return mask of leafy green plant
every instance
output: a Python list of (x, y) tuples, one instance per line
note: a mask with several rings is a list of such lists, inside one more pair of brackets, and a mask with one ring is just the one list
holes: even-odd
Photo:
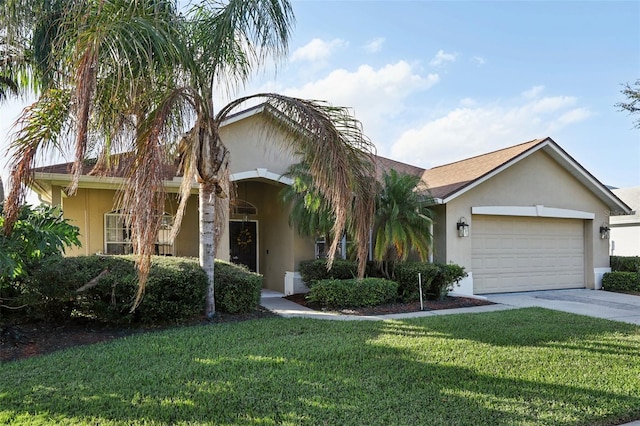
[(352, 307), (375, 306), (395, 301), (397, 297), (397, 291), (398, 287), (397, 283), (392, 281), (381, 278), (365, 278), (360, 280), (356, 279), (343, 280), (337, 279), (330, 279), (317, 281), (312, 287), (306, 298), (311, 302), (318, 303), (323, 307), (336, 309)]
[(610, 265), (613, 272), (640, 272), (640, 256), (610, 256)]
[(263, 279), (262, 275), (250, 271), (243, 265), (238, 265), (220, 260), (216, 260), (215, 267), (215, 279), (216, 283), (215, 290), (215, 299), (216, 309), (223, 312), (232, 313), (249, 312), (255, 309), (260, 304), (261, 291), (263, 283)]
[(423, 297), (430, 300), (440, 300), (446, 296), (460, 280), (467, 276), (464, 267), (454, 264), (444, 264), (417, 262), (402, 262), (395, 265), (395, 277), (399, 287), (399, 295), (402, 300), (409, 301), (417, 300), (419, 297), (419, 274), (422, 281), (422, 287)]
[(318, 281), (328, 279), (351, 279), (357, 276), (358, 267), (355, 261), (340, 259), (335, 259), (331, 269), (327, 271), (327, 259), (316, 259), (312, 260), (307, 260), (300, 262), (299, 271), (302, 279), (310, 289)]
[(636, 292), (640, 293), (640, 272), (612, 272), (610, 273), (605, 273), (603, 277), (602, 284), (604, 290), (626, 292)]
[(393, 265), (397, 262), (406, 261), (411, 254), (417, 255), (421, 261), (426, 261), (429, 253), (432, 238), (431, 229), (433, 212), (429, 208), (433, 201), (419, 176), (398, 173), (395, 169), (383, 174), (383, 181), (376, 200), (375, 225), (375, 236), (374, 259), (380, 263), (381, 269), (385, 277), (394, 279)]
[[(79, 228), (70, 224), (63, 216), (61, 210), (57, 207), (42, 205), (35, 207), (26, 205), (21, 207), (17, 221), (9, 234), (0, 232), (0, 276), (13, 279), (25, 276), (30, 267), (49, 256), (62, 255), (67, 247), (80, 246), (79, 235)], [(0, 204), (0, 230), (4, 225), (4, 213)]]
[(29, 306), (28, 315), (34, 319), (58, 318), (67, 311), (59, 312), (59, 306), (69, 307), (74, 313), (103, 322), (114, 323), (125, 323), (132, 322), (148, 324), (185, 321), (203, 313), (207, 282), (206, 276), (195, 259), (153, 256), (147, 287), (142, 302), (133, 315), (130, 311), (138, 287), (134, 256), (101, 256), (95, 255), (64, 258), (53, 258), (43, 263), (23, 285), (22, 292), (23, 302)]

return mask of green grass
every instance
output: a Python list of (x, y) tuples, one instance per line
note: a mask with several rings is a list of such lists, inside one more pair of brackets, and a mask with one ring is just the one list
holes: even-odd
[(108, 343), (72, 349), (37, 358), (4, 364), (0, 368), (0, 424), (154, 425), (158, 424), (295, 425), (609, 425), (640, 418), (640, 327), (534, 308), (481, 314), (456, 315), (387, 322), (351, 322), (302, 319), (273, 319), (194, 327), (129, 337)]

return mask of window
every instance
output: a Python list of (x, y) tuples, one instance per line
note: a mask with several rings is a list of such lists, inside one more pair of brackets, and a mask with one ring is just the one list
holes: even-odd
[[(114, 211), (105, 214), (105, 253), (114, 255), (129, 254), (133, 254), (133, 245), (131, 239), (131, 231), (130, 227), (126, 222), (126, 216), (119, 211)], [(173, 246), (170, 242), (169, 237), (173, 221), (173, 217), (167, 213), (163, 213), (162, 218), (162, 223), (157, 238), (155, 246), (155, 254), (169, 256), (173, 255)]]
[(244, 200), (240, 199), (235, 199), (231, 206), (231, 213), (234, 215), (257, 215), (257, 208), (252, 204)]

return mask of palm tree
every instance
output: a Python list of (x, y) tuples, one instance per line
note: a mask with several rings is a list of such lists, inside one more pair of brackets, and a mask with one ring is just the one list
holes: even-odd
[[(66, 4), (55, 24), (56, 31), (44, 63), (53, 79), (45, 87), (40, 97), (19, 119), (20, 132), (12, 145), (12, 169), (5, 232), (10, 232), (38, 153), (47, 149), (62, 149), (63, 135), (72, 131), (74, 152), (73, 179), (68, 191), (75, 192), (82, 169), (82, 160), (91, 152), (100, 156), (95, 171), (109, 169), (113, 151), (133, 151), (134, 158), (120, 202), (130, 221), (134, 250), (138, 254), (139, 290), (133, 309), (141, 301), (160, 220), (156, 213), (164, 203), (162, 165), (171, 162), (179, 153), (184, 177), (174, 236), (178, 231), (193, 177), (198, 181), (200, 210), (200, 262), (209, 277), (207, 315), (212, 317), (216, 309), (213, 299), (216, 207), (227, 205), (216, 201), (228, 195), (228, 151), (220, 137), (220, 123), (231, 113), (251, 99), (262, 99), (272, 110), (272, 124), (286, 131), (285, 148), (301, 153), (301, 158), (307, 162), (316, 187), (326, 198), (336, 219), (330, 254), (334, 254), (352, 202), (361, 211), (357, 236), (362, 276), (366, 265), (367, 235), (373, 211), (372, 144), (363, 136), (360, 124), (346, 110), (323, 103), (270, 94), (261, 94), (236, 100), (215, 113), (213, 94), (221, 82), (241, 83), (246, 81), (254, 68), (270, 57), (281, 57), (286, 50), (293, 16), (289, 0), (230, 0), (224, 4), (204, 1), (194, 7), (184, 16), (177, 12), (175, 2), (152, 0), (131, 2), (127, 0), (59, 1)], [(3, 2), (5, 15), (0, 28), (8, 32), (30, 33), (34, 21), (23, 8), (25, 4), (41, 2), (23, 0), (19, 9), (7, 7), (12, 1)]]
[(433, 204), (433, 200), (428, 194), (419, 176), (401, 174), (392, 169), (383, 175), (383, 180), (376, 203), (375, 226), (375, 239), (374, 258), (381, 264), (383, 273), (389, 278), (393, 275), (389, 264), (396, 261), (406, 261), (411, 253), (416, 253), (422, 261), (426, 261), (430, 250), (432, 236), (431, 232), (432, 218), (432, 213), (428, 206)]
[(329, 241), (332, 228), (335, 221), (327, 202), (322, 196), (313, 186), (313, 180), (309, 172), (307, 165), (303, 163), (298, 163), (291, 166), (285, 176), (293, 180), (292, 184), (283, 188), (280, 193), (281, 199), (283, 203), (290, 206), (289, 224), (295, 228), (301, 236), (305, 237), (314, 238), (323, 237), (325, 241)]

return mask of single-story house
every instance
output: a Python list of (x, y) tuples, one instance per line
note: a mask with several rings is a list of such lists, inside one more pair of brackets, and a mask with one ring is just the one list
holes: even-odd
[(610, 219), (610, 254), (618, 256), (640, 256), (640, 186), (624, 188), (611, 190), (614, 194), (633, 209), (632, 215), (612, 215)]
[[(425, 169), (380, 157), (376, 158), (378, 171), (392, 169), (421, 176), (436, 201), (435, 210), (433, 261), (464, 265), (469, 275), (456, 292), (470, 294), (568, 288), (598, 288), (601, 275), (609, 270), (609, 241), (601, 239), (601, 228), (609, 227), (609, 212), (630, 213), (630, 208), (549, 138), (534, 140), (497, 151), (431, 169)], [(296, 157), (278, 148), (264, 138), (277, 137), (276, 133), (262, 131), (269, 110), (260, 105), (228, 118), (221, 129), (221, 137), (231, 154), (231, 177), (237, 186), (237, 202), (231, 210), (218, 251), (219, 258), (245, 264), (264, 275), (266, 288), (287, 293), (298, 291), (300, 283), (298, 267), (300, 261), (316, 256), (315, 242), (299, 236), (288, 223), (288, 208), (279, 201), (279, 192), (289, 181), (283, 175), (289, 166), (297, 162)], [(71, 250), (70, 255), (101, 253), (114, 254), (131, 252), (131, 245), (122, 215), (114, 209), (114, 197), (124, 181), (122, 170), (114, 170), (109, 177), (96, 177), (83, 172), (76, 195), (67, 196), (64, 189), (70, 182), (70, 163), (37, 168), (33, 186), (42, 201), (61, 206), (65, 217), (80, 227), (82, 248)], [(182, 256), (198, 256), (197, 190), (195, 186), (180, 233), (172, 246), (161, 231), (158, 237), (158, 253)], [(164, 212), (169, 225), (177, 206), (177, 193), (182, 179), (169, 166), (166, 171), (166, 190), (170, 195)]]

